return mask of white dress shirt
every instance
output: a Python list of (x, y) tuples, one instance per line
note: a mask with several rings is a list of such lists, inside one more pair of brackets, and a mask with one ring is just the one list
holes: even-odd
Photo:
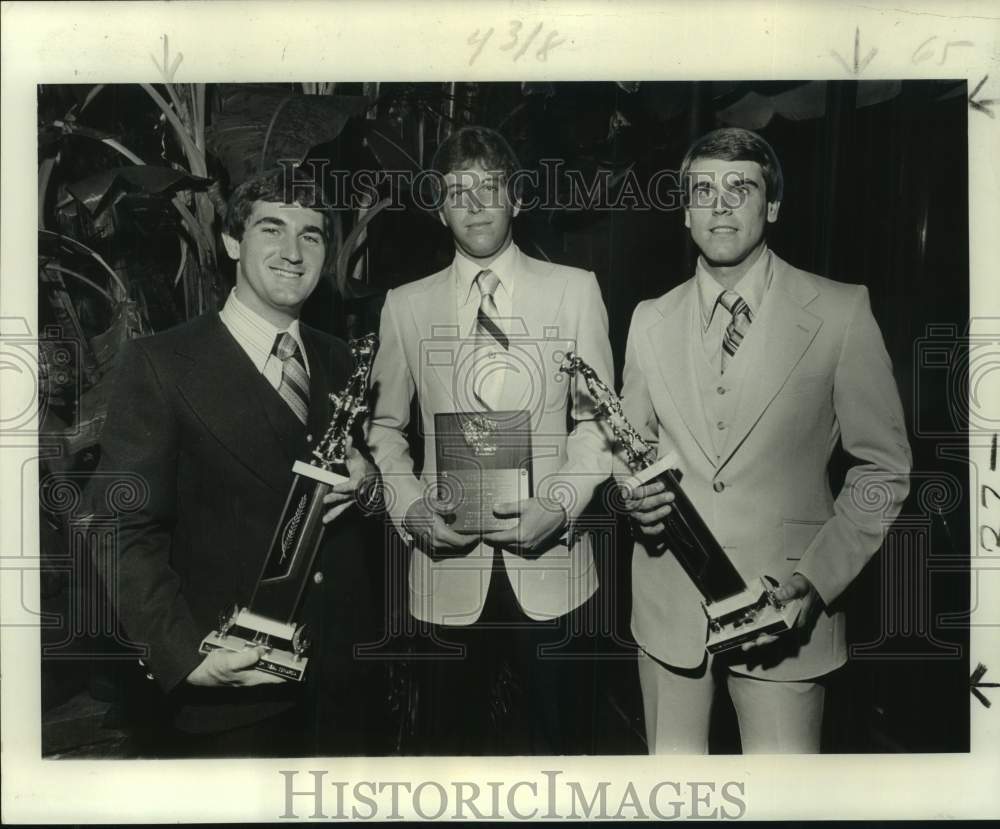
[[(457, 250), (452, 269), (454, 274), (457, 319), (461, 336), (475, 338), (477, 313), (481, 302), (481, 293), (475, 282), (480, 271), (489, 270), (497, 276), (499, 283), (493, 294), (498, 313), (497, 324), (509, 336), (516, 327), (512, 325), (513, 307), (513, 295), (521, 251), (512, 242), (505, 251), (487, 267), (475, 263)], [(511, 362), (509, 355), (498, 344), (477, 350), (475, 361), (476, 378), (484, 378), (473, 383), (478, 401), (489, 408), (495, 408), (502, 395), (506, 371), (518, 369)]]
[[(722, 368), (722, 344), (726, 328), (734, 317), (719, 301), (727, 290), (708, 271), (703, 257), (699, 256), (695, 276), (698, 287), (702, 320), (702, 342), (711, 365)], [(772, 257), (766, 244), (758, 259), (733, 288), (748, 305), (753, 318), (757, 317), (772, 279)]]
[(282, 376), (282, 361), (272, 353), (277, 336), (287, 330), (299, 345), (301, 359), (307, 374), (309, 374), (309, 366), (297, 319), (292, 321), (286, 329), (280, 329), (264, 319), (240, 300), (234, 287), (219, 315), (221, 320), (256, 368), (267, 380), (275, 390), (279, 388)]

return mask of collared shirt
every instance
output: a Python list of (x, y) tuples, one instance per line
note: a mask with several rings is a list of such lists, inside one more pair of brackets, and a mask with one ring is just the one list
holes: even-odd
[[(457, 319), (462, 336), (468, 336), (474, 333), (474, 326), (481, 299), (481, 294), (475, 282), (477, 276), (484, 268), (491, 271), (501, 280), (493, 295), (501, 319), (513, 317), (513, 295), (520, 252), (516, 245), (512, 242), (504, 252), (486, 268), (472, 261), (457, 250), (453, 265), (457, 304)], [(509, 327), (500, 323), (503, 328)]]
[[(698, 289), (701, 320), (702, 340), (706, 355), (712, 365), (721, 368), (723, 336), (733, 316), (719, 301), (726, 290), (708, 271), (703, 257), (699, 256), (695, 276)], [(754, 264), (733, 288), (747, 304), (753, 317), (757, 317), (772, 279), (772, 257), (766, 244), (761, 254)]]
[(282, 375), (282, 361), (272, 353), (277, 336), (287, 330), (298, 343), (302, 361), (308, 375), (309, 371), (308, 360), (300, 332), (298, 319), (293, 320), (286, 329), (280, 329), (264, 319), (239, 299), (234, 287), (220, 313), (220, 319), (249, 358), (255, 367), (277, 391), (280, 384)]

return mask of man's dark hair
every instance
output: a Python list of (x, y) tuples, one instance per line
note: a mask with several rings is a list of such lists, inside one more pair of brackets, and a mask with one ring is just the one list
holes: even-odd
[(304, 171), (295, 171), (291, 168), (284, 167), (248, 178), (234, 190), (228, 202), (222, 231), (234, 239), (241, 240), (256, 201), (263, 201), (284, 204), (296, 204), (315, 210), (323, 215), (328, 254), (332, 246), (332, 217), (330, 211), (324, 207), (322, 195), (323, 191), (322, 182), (311, 177)]
[(477, 163), (488, 172), (499, 172), (506, 185), (514, 180), (516, 192), (509, 193), (515, 199), (520, 197), (519, 177), (514, 176), (519, 169), (518, 159), (507, 141), (498, 131), (483, 126), (471, 125), (456, 129), (439, 147), (432, 158), (431, 168), (440, 178), (450, 173), (466, 169)]
[(688, 150), (682, 162), (680, 172), (685, 192), (689, 192), (690, 186), (688, 181), (693, 161), (698, 158), (731, 161), (748, 161), (755, 162), (761, 167), (766, 189), (765, 196), (768, 203), (781, 201), (783, 194), (783, 177), (780, 163), (772, 147), (759, 134), (743, 128), (729, 127), (714, 130), (697, 139)]

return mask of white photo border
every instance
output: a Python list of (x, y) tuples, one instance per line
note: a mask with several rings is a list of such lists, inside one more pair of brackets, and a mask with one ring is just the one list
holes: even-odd
[[(150, 56), (161, 56), (166, 35), (172, 55), (183, 54), (178, 81), (427, 80), (720, 80), (965, 78), (976, 102), (996, 101), (968, 111), (971, 328), (1000, 353), (1000, 295), (996, 271), (1000, 253), (1000, 14), (991, 2), (930, 2), (842, 4), (780, 0), (768, 2), (469, 2), (224, 2), (3, 3), (2, 11), (2, 257), (0, 261), (0, 337), (24, 325), (36, 333), (36, 87), (38, 83), (157, 82), (161, 77)], [(972, 698), (970, 754), (761, 757), (598, 757), (503, 759), (383, 758), (186, 761), (48, 761), (41, 759), (38, 619), (22, 608), (21, 596), (38, 596), (37, 466), (38, 449), (31, 440), (0, 433), (0, 657), (2, 661), (3, 815), (8, 822), (278, 821), (286, 811), (284, 770), (298, 770), (296, 789), (309, 785), (308, 770), (326, 770), (326, 780), (361, 781), (533, 781), (544, 791), (546, 769), (587, 785), (613, 780), (609, 801), (617, 805), (630, 782), (644, 804), (652, 787), (664, 781), (741, 781), (747, 819), (996, 817), (1000, 808), (1000, 693), (989, 710)], [(977, 548), (972, 558), (978, 608), (972, 617), (970, 665), (983, 660), (1000, 676), (1000, 633), (989, 605), (1000, 606), (998, 561)], [(540, 22), (566, 39), (543, 60), (530, 50), (515, 61), (512, 52), (485, 47), (471, 64), (470, 34), (492, 27), (503, 34), (515, 19), (528, 31)], [(977, 494), (989, 475), (1000, 490), (1000, 474), (989, 471), (989, 436), (973, 435), (970, 447), (970, 536), (976, 545), (983, 520), (1000, 521), (1000, 504), (985, 516)], [(982, 376), (972, 414), (990, 423), (1000, 408), (1000, 385)], [(0, 394), (9, 400), (33, 394), (31, 377), (0, 371)], [(919, 47), (928, 40), (972, 43), (918, 62)], [(562, 789), (553, 805), (538, 797), (539, 817), (570, 814), (571, 806)], [(295, 813), (307, 820), (313, 811), (299, 801)], [(398, 812), (412, 816), (412, 804), (403, 798)], [(526, 812), (531, 809), (530, 787), (522, 789)], [(927, 700), (927, 717), (936, 716), (934, 700)]]

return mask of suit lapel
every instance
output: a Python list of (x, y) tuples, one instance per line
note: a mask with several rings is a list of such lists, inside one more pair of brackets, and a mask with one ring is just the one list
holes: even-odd
[[(309, 363), (310, 401), (308, 421), (306, 431), (313, 437), (312, 446), (318, 442), (328, 427), (331, 414), (330, 394), (340, 390), (338, 386), (348, 379), (335, 376), (335, 368), (331, 354), (319, 338), (307, 326), (300, 324), (300, 331)], [(302, 447), (306, 454), (299, 452), (296, 459), (309, 460), (306, 456), (312, 447)]]
[[(179, 391), (206, 428), (240, 463), (265, 484), (279, 491), (286, 487), (290, 455), (280, 437), (281, 430), (273, 427), (275, 413), (268, 414), (264, 392), (269, 392), (281, 406), (287, 407), (256, 369), (248, 357), (215, 314), (212, 319), (207, 321), (204, 334), (185, 347), (183, 352), (193, 360), (192, 370), (178, 382)], [(259, 428), (262, 419), (271, 424), (270, 428)]]
[(540, 375), (549, 364), (545, 352), (561, 343), (565, 347), (577, 348), (571, 337), (575, 332), (557, 331), (556, 322), (566, 289), (566, 276), (552, 267), (551, 263), (533, 259), (518, 251), (511, 319), (503, 321), (511, 342), (510, 370), (506, 372), (501, 401), (501, 409), (533, 409), (545, 400), (535, 399), (545, 387), (546, 377)]
[(710, 463), (715, 464), (714, 452), (690, 360), (691, 348), (690, 336), (691, 328), (691, 316), (695, 311), (697, 296), (696, 282), (693, 278), (687, 283), (676, 300), (660, 308), (663, 319), (648, 329), (646, 345), (653, 360), (658, 366), (667, 391), (680, 414), (687, 429)]
[(725, 464), (743, 442), (772, 402), (815, 337), (823, 321), (804, 308), (817, 294), (815, 288), (804, 280), (786, 263), (773, 254), (774, 260), (773, 282), (766, 303), (766, 309), (758, 322), (762, 325), (764, 338), (758, 361), (748, 367), (749, 373), (734, 421), (722, 455), (720, 466)]
[[(409, 309), (418, 345), (417, 366), (418, 395), (434, 400), (442, 393), (449, 402), (455, 398), (454, 382), (455, 364), (459, 358), (462, 342), (468, 332), (459, 332), (456, 303), (452, 282), (452, 268), (448, 267), (434, 276), (425, 290), (411, 297)], [(440, 386), (435, 392), (426, 384)]]

